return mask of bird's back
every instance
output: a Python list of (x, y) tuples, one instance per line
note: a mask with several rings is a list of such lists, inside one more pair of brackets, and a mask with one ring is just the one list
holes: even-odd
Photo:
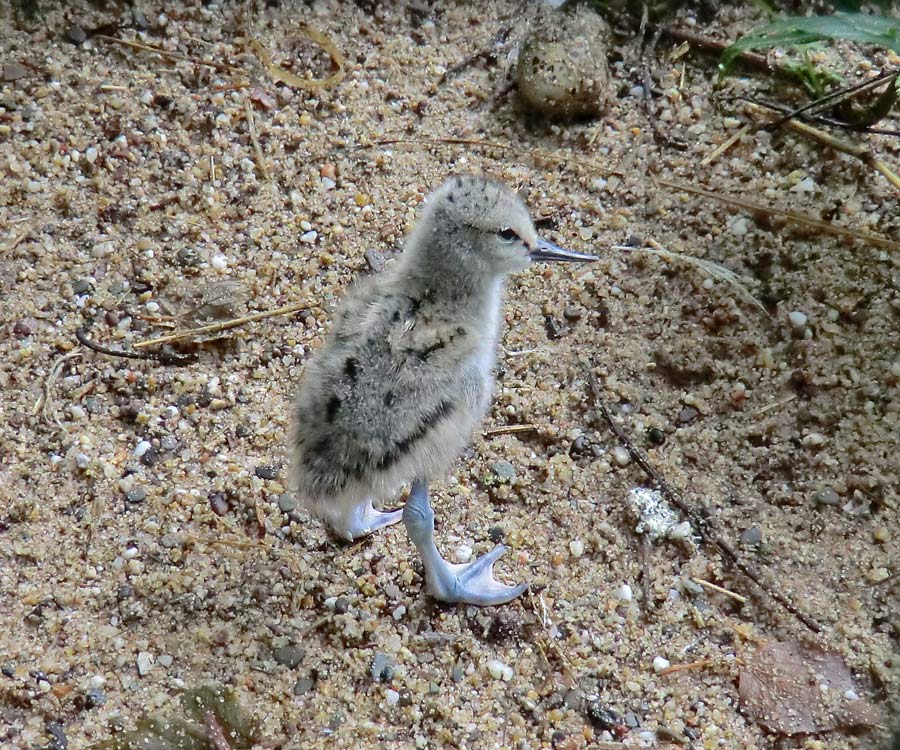
[[(389, 270), (357, 287), (346, 298), (326, 345), (307, 364), (295, 407), (294, 478), (301, 496), (309, 505), (342, 498), (351, 503), (363, 495), (385, 496), (401, 483), (443, 472), (461, 451), (486, 407), (491, 387), (495, 332), (483, 330), (485, 324), (495, 329), (497, 314), (477, 315), (470, 302), (446, 300), (432, 288), (416, 288)], [(494, 305), (499, 307), (499, 295), (494, 294)]]

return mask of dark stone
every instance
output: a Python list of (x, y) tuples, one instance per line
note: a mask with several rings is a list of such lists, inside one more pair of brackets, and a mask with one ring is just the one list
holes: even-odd
[(625, 725), (632, 729), (637, 728), (641, 725), (636, 715), (632, 712), (626, 712), (624, 716), (624, 721)]
[(117, 589), (116, 595), (117, 601), (122, 601), (130, 598), (134, 595), (134, 590), (132, 586), (128, 584), (121, 584)]
[(647, 431), (647, 437), (649, 442), (653, 445), (658, 446), (664, 443), (666, 437), (664, 431), (657, 427), (650, 427)]
[(585, 714), (590, 723), (596, 728), (608, 731), (613, 731), (624, 723), (620, 716), (613, 711), (605, 707), (598, 701), (593, 701), (587, 705)]
[(254, 473), (258, 478), (266, 480), (275, 480), (278, 475), (278, 468), (273, 465), (260, 465), (255, 467)]
[(589, 443), (586, 437), (582, 435), (576, 438), (573, 442), (570, 448), (570, 454), (577, 455), (582, 454), (590, 448)]
[(488, 537), (494, 544), (498, 544), (502, 542), (505, 536), (505, 531), (502, 527), (498, 526), (494, 526), (489, 528), (488, 533)]
[(298, 679), (293, 688), (293, 694), (296, 696), (303, 696), (315, 687), (315, 679), (311, 676), (306, 676)]
[(291, 669), (293, 669), (300, 665), (305, 654), (305, 650), (299, 646), (293, 645), (287, 645), (275, 649), (273, 655), (276, 662)]
[(689, 406), (685, 406), (680, 412), (677, 418), (678, 424), (686, 425), (696, 420), (699, 415), (698, 410)]
[(23, 338), (33, 335), (36, 331), (39, 323), (33, 318), (23, 318), (16, 322), (13, 328), (13, 334), (18, 337)]
[(582, 691), (576, 687), (567, 691), (564, 696), (563, 702), (566, 707), (571, 710), (579, 710), (584, 698)]
[(82, 278), (72, 282), (73, 295), (82, 295), (89, 292), (93, 286), (93, 280), (89, 278)]
[(200, 253), (194, 247), (182, 247), (176, 254), (176, 261), (181, 268), (192, 269), (197, 267), (203, 262)]
[(565, 319), (571, 322), (577, 321), (581, 319), (583, 315), (583, 313), (581, 309), (575, 306), (567, 306), (564, 311), (563, 315)]
[(555, 750), (558, 748), (560, 748), (567, 738), (567, 735), (563, 732), (559, 730), (554, 730), (551, 736), (551, 747)]
[(840, 502), (840, 498), (836, 492), (830, 487), (826, 487), (817, 491), (813, 496), (813, 501), (815, 505), (822, 506), (837, 506)]
[(349, 600), (346, 596), (341, 596), (336, 599), (334, 607), (334, 611), (338, 614), (345, 614), (349, 611), (350, 605)]
[(762, 540), (762, 533), (758, 526), (754, 525), (743, 531), (740, 537), (740, 544), (746, 546), (754, 546), (759, 544)]
[(89, 709), (103, 706), (107, 702), (107, 698), (101, 690), (97, 689), (92, 689), (86, 694), (84, 706)]
[(127, 492), (125, 495), (126, 502), (130, 504), (137, 504), (143, 502), (147, 497), (147, 491), (143, 487), (137, 486)]
[(139, 460), (142, 464), (148, 467), (154, 466), (158, 461), (158, 454), (155, 449), (151, 448), (142, 454)]
[(8, 664), (4, 664), (0, 669), (0, 673), (2, 673), (4, 677), (10, 678), (14, 677), (15, 673), (15, 669), (14, 665)]
[(68, 41), (76, 45), (82, 45), (87, 39), (87, 33), (83, 28), (77, 25), (73, 25), (68, 28), (65, 33), (65, 36)]
[(45, 724), (45, 730), (50, 735), (51, 739), (47, 746), (47, 750), (66, 750), (68, 746), (68, 741), (61, 723), (53, 720), (47, 720)]
[(491, 471), (499, 483), (506, 483), (511, 481), (516, 475), (515, 469), (509, 461), (503, 460), (498, 460), (491, 465)]

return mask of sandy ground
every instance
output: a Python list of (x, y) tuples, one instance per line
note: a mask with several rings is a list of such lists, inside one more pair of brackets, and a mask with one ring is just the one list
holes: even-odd
[[(259, 723), (266, 747), (413, 748), (663, 747), (675, 740), (690, 748), (865, 747), (886, 741), (886, 726), (900, 711), (900, 631), (897, 469), (900, 300), (897, 251), (749, 215), (651, 182), (651, 174), (786, 208), (886, 237), (900, 237), (897, 191), (861, 163), (790, 136), (747, 134), (707, 165), (700, 162), (742, 125), (729, 96), (770, 91), (752, 79), (730, 79), (716, 92), (710, 60), (689, 55), (673, 61), (664, 42), (652, 62), (656, 96), (651, 117), (640, 96), (641, 66), (634, 44), (622, 38), (611, 48), (613, 101), (604, 118), (556, 127), (526, 116), (507, 86), (510, 57), (534, 8), (496, 1), (478, 9), (318, 2), (246, 13), (243, 5), (141, 4), (146, 30), (108, 32), (239, 69), (245, 73), (150, 55), (97, 39), (74, 45), (65, 34), (119, 20), (131, 12), (73, 4), (26, 21), (0, 5), (0, 64), (15, 63), (0, 86), (0, 327), (0, 745), (82, 748), (149, 715), (174, 716), (182, 688), (229, 685)], [(603, 256), (593, 267), (533, 268), (509, 283), (495, 406), (454, 474), (434, 484), (439, 546), (452, 558), (483, 553), (500, 537), (513, 548), (501, 566), (504, 578), (534, 584), (532, 596), (495, 610), (437, 606), (423, 594), (419, 564), (400, 526), (351, 546), (338, 544), (294, 506), (286, 482), (284, 446), (292, 394), (308, 352), (320, 344), (337, 300), (353, 279), (397, 251), (422, 198), (450, 173), (483, 170), (522, 188), (547, 237)], [(840, 652), (885, 725), (860, 737), (832, 734), (779, 742), (739, 710), (736, 678), (756, 642), (800, 638)], [(647, 477), (615, 453), (616, 441), (598, 415), (581, 362), (589, 360), (622, 427), (688, 501), (709, 513), (745, 558), (823, 627), (817, 638), (712, 550), (661, 543), (642, 554), (625, 497)], [(75, 330), (118, 349), (169, 330), (293, 304), (304, 311), (257, 322), (199, 346), (199, 361), (185, 365), (99, 356), (78, 344)], [(271, 82), (242, 38), (246, 30), (301, 75), (328, 76), (328, 57), (300, 32), (301, 20), (328, 34), (346, 57), (346, 78), (330, 91), (295, 91)], [(741, 276), (772, 317), (702, 270), (612, 248), (632, 238), (722, 264)], [(693, 21), (731, 38), (758, 21), (747, 8)], [(898, 64), (896, 57), (847, 49), (842, 60), (850, 73)], [(503, 28), (512, 27), (493, 60), (480, 59), (442, 81), (445, 71), (491, 46)], [(897, 168), (900, 141), (883, 137), (870, 142)], [(690, 581), (704, 579), (748, 597), (746, 605)], [(656, 657), (696, 668), (661, 675)]]

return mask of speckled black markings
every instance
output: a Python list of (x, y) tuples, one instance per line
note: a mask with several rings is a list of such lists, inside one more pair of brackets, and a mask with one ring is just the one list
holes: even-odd
[(410, 434), (398, 441), (379, 458), (375, 466), (379, 470), (387, 469), (409, 453), (415, 444), (425, 436), (430, 430), (451, 413), (454, 407), (452, 402), (443, 400), (434, 411), (424, 417), (420, 425)]
[(352, 357), (348, 357), (344, 364), (344, 373), (353, 383), (356, 379), (358, 370), (358, 363), (356, 359)]
[(385, 394), (383, 400), (384, 406), (390, 408), (395, 404), (396, 399), (395, 394), (392, 390), (388, 390)]
[(336, 417), (342, 403), (340, 398), (337, 395), (333, 395), (328, 401), (326, 405), (326, 422), (332, 423)]

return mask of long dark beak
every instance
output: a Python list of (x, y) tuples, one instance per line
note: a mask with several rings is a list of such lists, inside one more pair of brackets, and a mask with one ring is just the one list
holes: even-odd
[(530, 258), (535, 261), (566, 261), (573, 262), (596, 261), (600, 259), (596, 256), (577, 252), (563, 248), (542, 238), (538, 238), (537, 245), (535, 249), (531, 251)]

